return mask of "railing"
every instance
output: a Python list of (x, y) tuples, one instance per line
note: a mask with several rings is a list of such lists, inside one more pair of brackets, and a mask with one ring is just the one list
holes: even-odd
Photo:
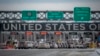
[[(22, 22), (21, 17), (22, 19), (22, 11), (0, 11), (0, 22), (4, 22), (17, 21), (15, 22), (19, 21)], [(65, 14), (63, 14), (63, 19), (59, 21), (75, 21), (73, 19), (74, 15), (73, 11), (61, 11)], [(37, 20), (35, 21), (48, 21), (47, 16), (47, 11), (37, 11)], [(91, 21), (100, 21), (100, 11), (91, 11)]]

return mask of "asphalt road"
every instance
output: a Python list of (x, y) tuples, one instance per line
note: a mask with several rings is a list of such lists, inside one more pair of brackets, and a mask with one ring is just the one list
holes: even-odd
[(0, 50), (0, 56), (91, 56), (91, 54), (96, 50), (92, 49), (23, 49), (17, 50), (11, 49), (13, 50)]

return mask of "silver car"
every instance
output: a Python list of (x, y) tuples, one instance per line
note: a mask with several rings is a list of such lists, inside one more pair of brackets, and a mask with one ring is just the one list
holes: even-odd
[(33, 48), (34, 43), (32, 42), (34, 41), (25, 41), (25, 47), (28, 48)]
[(50, 44), (45, 41), (45, 39), (40, 39), (40, 40), (38, 44), (38, 48), (50, 48)]
[(39, 43), (38, 46), (38, 48), (50, 48), (50, 47), (49, 43)]

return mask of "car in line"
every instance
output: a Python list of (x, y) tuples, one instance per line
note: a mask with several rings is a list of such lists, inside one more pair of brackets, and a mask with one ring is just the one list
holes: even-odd
[(50, 48), (50, 47), (49, 43), (39, 43), (38, 46), (38, 48)]
[(5, 49), (6, 47), (6, 43), (0, 43), (0, 49)]
[(33, 48), (34, 44), (33, 41), (20, 41), (18, 45), (18, 48), (21, 49), (26, 49)]
[(50, 44), (45, 41), (45, 39), (40, 39), (38, 43), (38, 47), (36, 48), (50, 48)]

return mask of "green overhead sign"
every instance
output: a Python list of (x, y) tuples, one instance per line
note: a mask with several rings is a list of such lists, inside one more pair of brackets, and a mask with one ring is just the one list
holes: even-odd
[(64, 13), (60, 11), (49, 11), (48, 10), (47, 15), (48, 20), (56, 20), (63, 19), (63, 15)]
[(90, 13), (91, 15), (90, 8), (88, 7), (75, 7), (74, 10), (74, 21), (90, 21)]
[(37, 18), (37, 12), (35, 11), (22, 11), (22, 20), (36, 20)]

